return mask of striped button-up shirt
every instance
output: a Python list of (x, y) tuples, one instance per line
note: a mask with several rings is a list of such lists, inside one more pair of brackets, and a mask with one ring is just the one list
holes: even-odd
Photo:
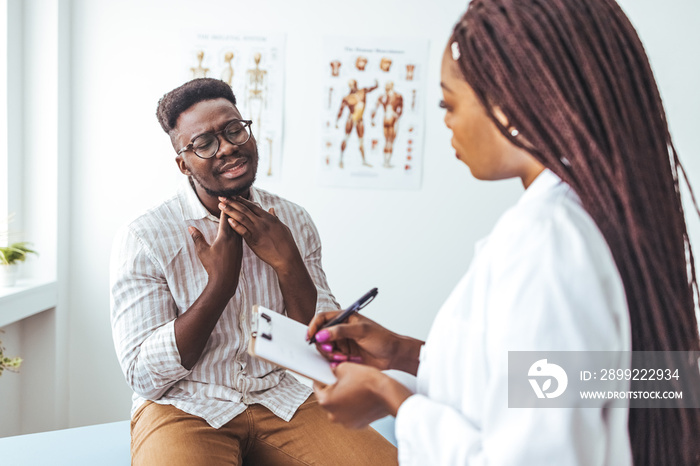
[[(200, 295), (208, 282), (208, 276), (197, 255), (187, 227), (191, 225), (200, 230), (210, 245), (217, 235), (219, 219), (209, 213), (185, 179), (175, 196), (147, 212), (120, 230), (115, 239), (111, 261), (111, 320), (114, 342), (119, 361), (128, 383), (134, 391), (132, 414), (147, 400), (172, 405), (183, 411), (204, 418), (212, 427), (219, 428), (245, 410), (247, 405), (258, 403), (265, 406), (282, 419), (289, 421), (312, 391), (279, 367), (247, 355), (246, 350), (250, 336), (250, 320), (253, 305), (259, 304), (280, 313), (285, 313), (284, 301), (275, 271), (255, 255), (244, 242), (242, 264), (237, 291), (224, 310), (199, 360), (190, 371), (182, 367), (174, 333), (174, 320), (189, 308)], [(338, 309), (338, 305), (330, 291), (321, 264), (321, 245), (318, 233), (308, 213), (299, 206), (260, 189), (251, 188), (251, 200), (266, 210), (274, 206), (277, 217), (289, 227), (317, 290), (316, 311)]]

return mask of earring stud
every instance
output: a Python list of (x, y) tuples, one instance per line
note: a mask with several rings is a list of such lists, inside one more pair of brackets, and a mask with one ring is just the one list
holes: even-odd
[(517, 137), (519, 135), (519, 131), (515, 128), (513, 128), (509, 131), (512, 137)]
[(459, 60), (459, 59), (461, 55), (458, 43), (456, 41), (451, 43), (451, 51), (453, 60), (455, 61)]

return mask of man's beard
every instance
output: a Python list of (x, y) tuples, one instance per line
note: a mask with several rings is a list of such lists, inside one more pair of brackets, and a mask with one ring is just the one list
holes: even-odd
[(194, 190), (194, 185), (193, 178), (206, 193), (211, 196), (216, 197), (232, 198), (236, 196), (240, 196), (246, 194), (256, 180), (256, 172), (251, 181), (245, 185), (239, 188), (235, 189), (221, 190), (219, 191), (208, 188), (202, 181), (199, 177), (191, 173), (190, 178), (190, 183)]

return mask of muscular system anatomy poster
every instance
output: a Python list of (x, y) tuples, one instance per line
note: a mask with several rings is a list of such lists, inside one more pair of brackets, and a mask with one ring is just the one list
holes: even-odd
[(324, 77), (322, 90), (321, 135), (318, 169), (319, 183), (323, 185), (368, 188), (419, 189), (421, 184), (424, 128), (424, 102), (428, 41), (417, 39), (371, 38), (325, 37), (322, 70)]
[(209, 32), (183, 32), (183, 53), (182, 69), (183, 81), (203, 77), (210, 77), (220, 79), (228, 83), (232, 88), (243, 119), (252, 120), (251, 131), (257, 142), (259, 157), (257, 179), (259, 185), (264, 186), (269, 181), (276, 181), (280, 179), (283, 129), (285, 41), (283, 35), (213, 33)]

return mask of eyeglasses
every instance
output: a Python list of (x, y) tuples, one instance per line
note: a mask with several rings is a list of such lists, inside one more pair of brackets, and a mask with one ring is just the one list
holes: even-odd
[(224, 129), (213, 133), (205, 133), (198, 136), (189, 144), (177, 152), (178, 155), (185, 151), (192, 150), (199, 158), (206, 159), (212, 158), (218, 152), (220, 145), (218, 135), (223, 134), (224, 138), (231, 144), (239, 146), (244, 144), (250, 140), (252, 120), (231, 120)]

